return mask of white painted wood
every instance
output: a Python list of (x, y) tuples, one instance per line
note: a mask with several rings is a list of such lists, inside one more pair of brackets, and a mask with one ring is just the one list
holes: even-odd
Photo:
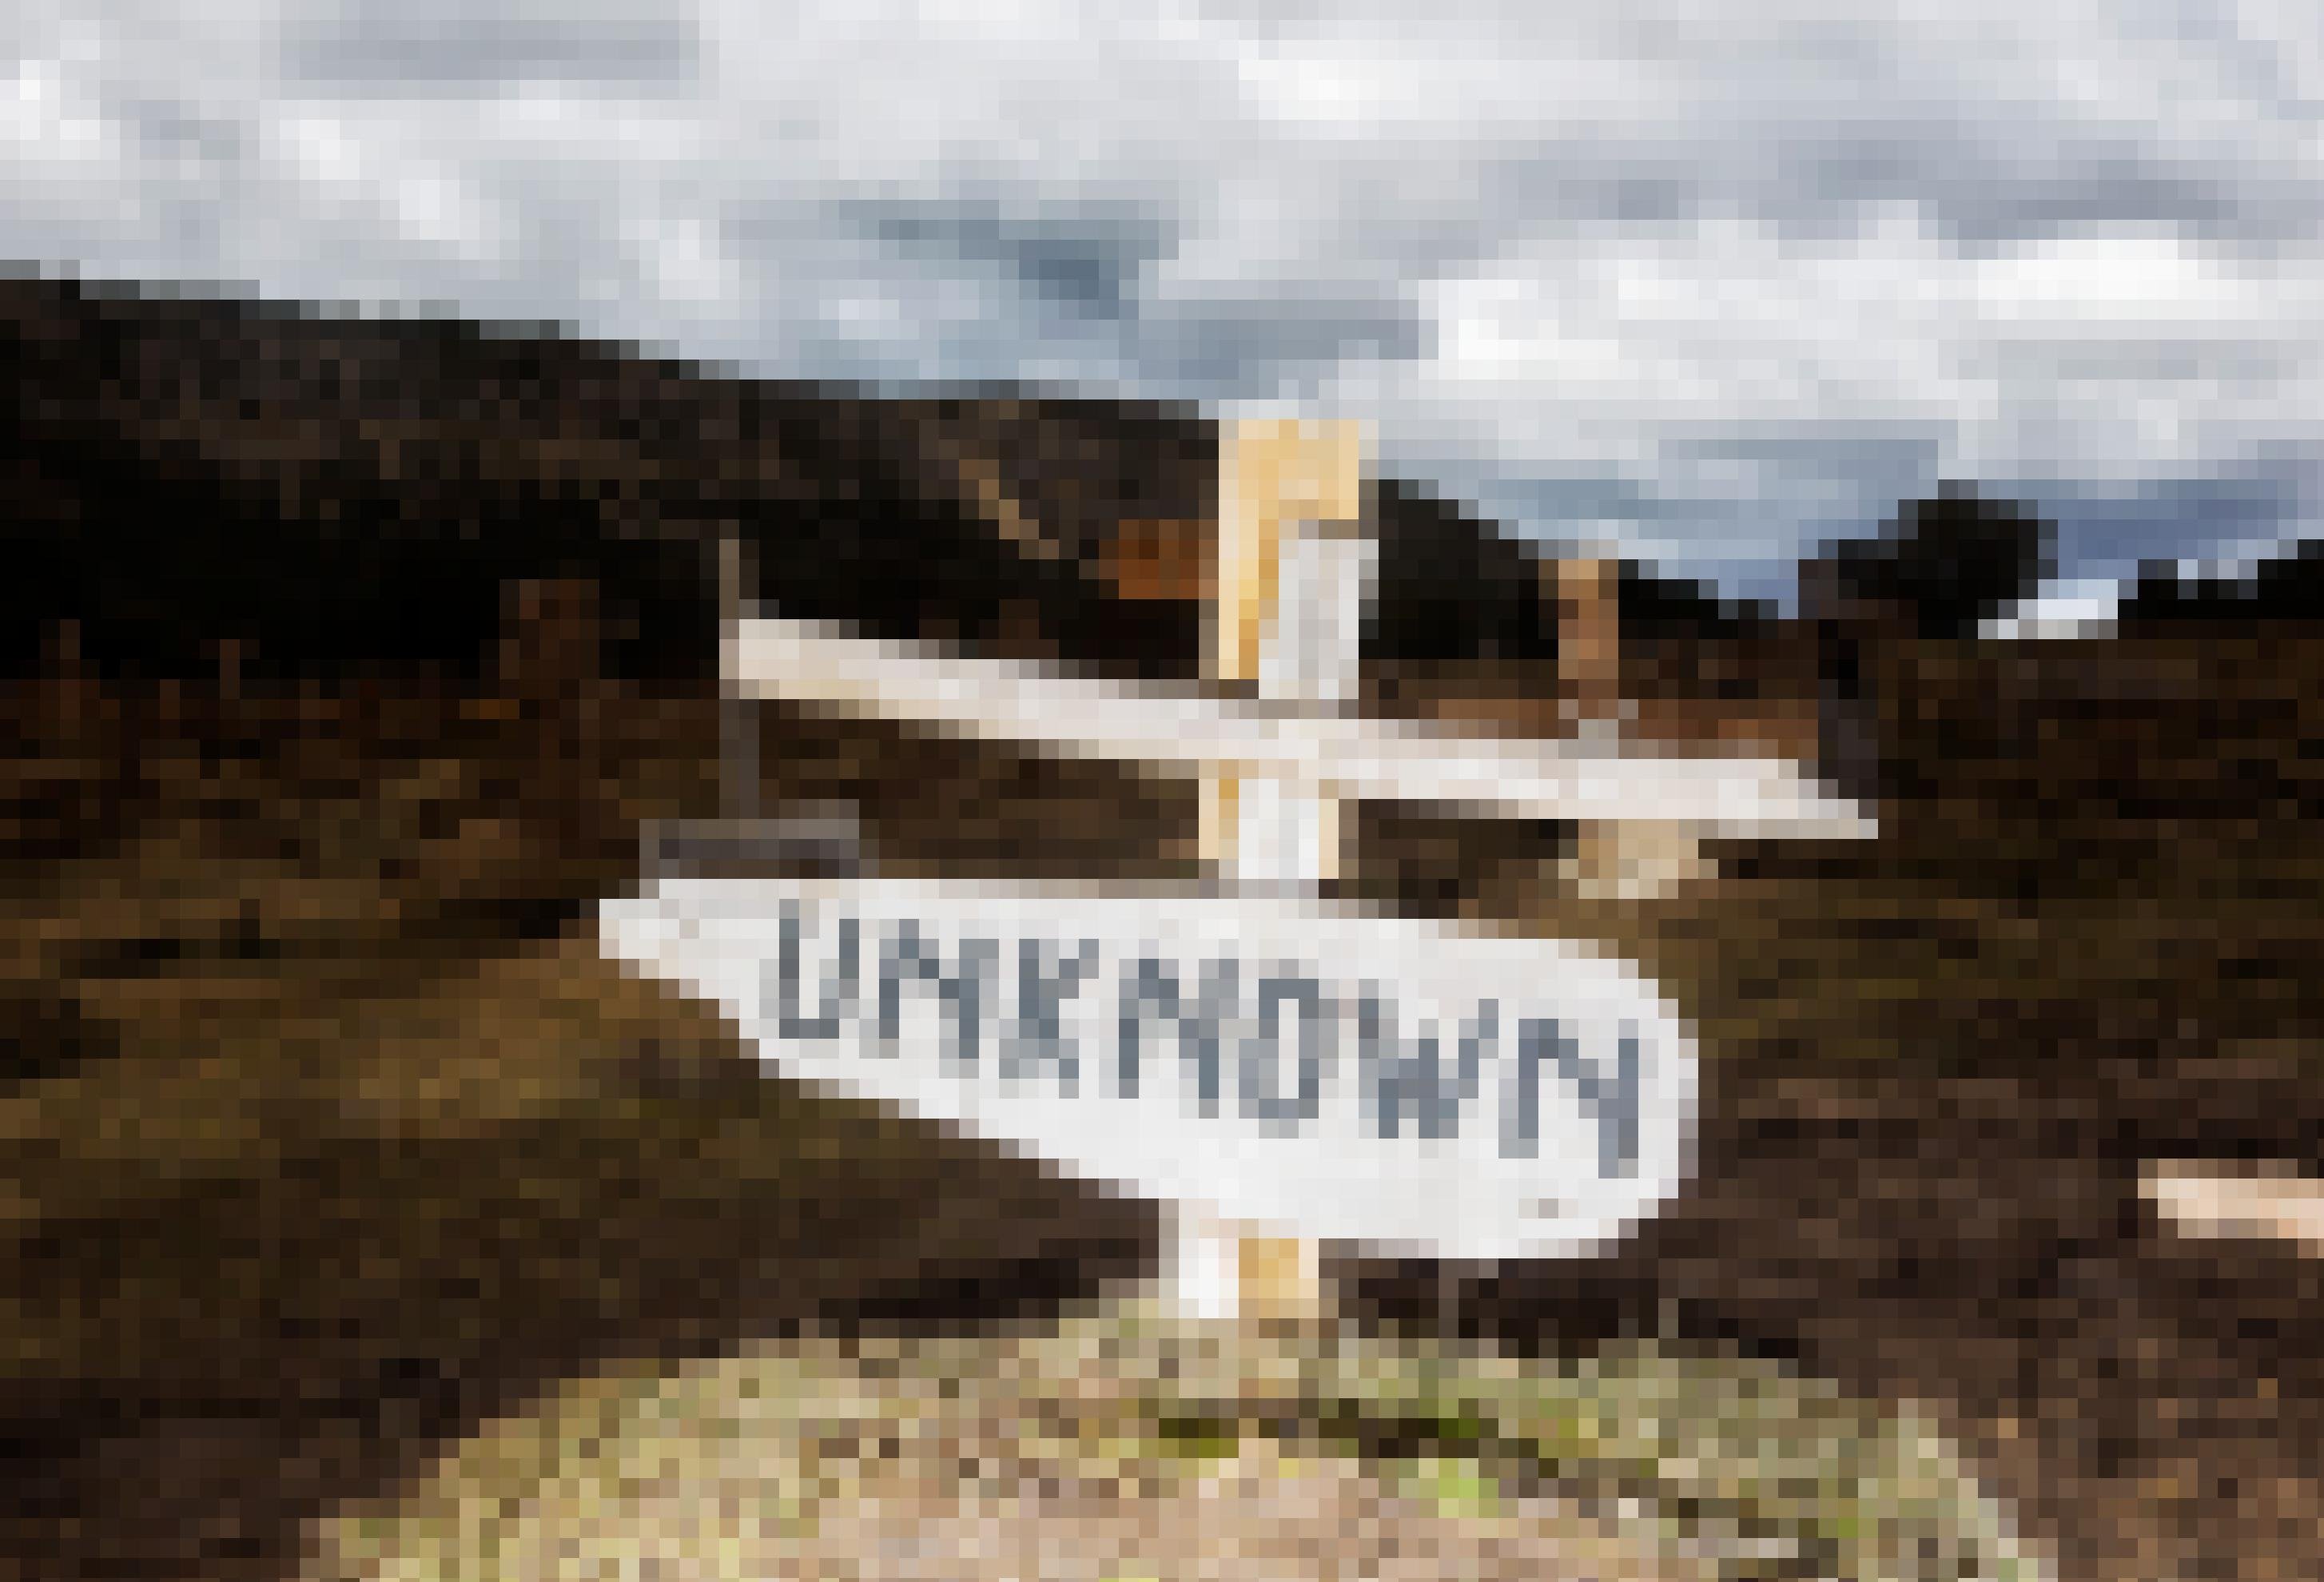
[(742, 623), (731, 667), (752, 695), (812, 704), (851, 717), (887, 720), (1074, 757), (1140, 762), (1158, 773), (1200, 777), (1206, 770), (1277, 777), (1340, 796), (1450, 805), (1479, 815), (1586, 822), (1634, 820), (1690, 825), (1706, 837), (1870, 838), (1875, 821), (1857, 805), (1834, 796), (1790, 759), (1663, 754), (1636, 743), (1475, 738), (1425, 724), (1352, 717), (1333, 709), (1220, 697), (1192, 686), (1127, 683), (1064, 673), (1037, 662), (965, 658), (931, 645), (869, 639), (804, 621), (767, 618)]
[(1167, 1205), (1164, 1243), (1165, 1267), (1161, 1272), (1162, 1288), (1168, 1304), (1184, 1315), (1203, 1322), (1231, 1321), (1241, 1309), (1240, 1251), (1245, 1228), (1194, 1204), (1174, 1202)]
[(2169, 1228), (2190, 1238), (2263, 1240), (2291, 1244), (2308, 1256), (2324, 1256), (2324, 1180), (2298, 1174), (2288, 1163), (2265, 1165), (2196, 1162), (2148, 1166), (2143, 1190)]
[(1340, 877), (1340, 805), (1338, 799), (1276, 776), (1254, 775), (1235, 780), (1236, 835), (1218, 868), (1230, 884), (1243, 889), (1314, 895), (1324, 882)]
[[(1258, 693), (1264, 702), (1335, 713), (1354, 701), (1360, 690), (1360, 630), (1377, 566), (1377, 542), (1350, 524), (1304, 522), (1285, 523), (1276, 541), (1280, 556), (1271, 601), (1254, 603), (1247, 612), (1258, 622)], [(1231, 796), (1234, 805), (1232, 839), (1204, 853), (1233, 885), (1314, 894), (1342, 875), (1342, 795), (1332, 783), (1276, 773), (1226, 770), (1213, 767), (1204, 770), (1211, 796)]]
[(1336, 708), (1357, 701), (1360, 686), (1360, 639), (1364, 612), (1370, 601), (1378, 566), (1378, 540), (1347, 524), (1299, 522), (1287, 529), (1281, 541), (1277, 595), (1269, 621), (1260, 632), (1258, 685), (1260, 697)]
[(1092, 893), (1084, 886), (880, 878), (674, 878), (600, 909), (606, 952), (717, 1003), (783, 1072), (1003, 1144), (1076, 1176), (1281, 1236), (1363, 1244), (1392, 1254), (1479, 1259), (1578, 1255), (1615, 1241), (1680, 1189), (1689, 1173), (1697, 1074), (1692, 1030), (1635, 966), (1568, 942), (1480, 934), (1455, 923), (1380, 915), (1310, 898), (1169, 891)]

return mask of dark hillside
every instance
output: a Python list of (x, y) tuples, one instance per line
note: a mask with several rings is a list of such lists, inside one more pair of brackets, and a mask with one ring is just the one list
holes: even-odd
[(458, 324), (331, 320), (225, 303), (137, 299), (22, 279), (0, 283), (0, 353), (13, 374), (0, 400), (0, 466), (13, 507), (5, 533), (21, 575), (0, 597), (11, 673), (28, 673), (47, 624), (78, 620), (84, 658), (101, 673), (210, 674), (217, 640), (243, 639), (244, 674), (319, 678), (369, 671), (479, 674), (510, 578), (580, 576), (599, 584), (615, 672), (643, 679), (706, 678), (712, 656), (707, 544), (737, 529), (756, 547), (764, 593), (791, 613), (991, 641), (1030, 626), (1090, 664), (1181, 669), (1194, 651), (1190, 610), (1111, 599), (1074, 555), (1046, 554), (996, 533), (974, 445), (1012, 442), (1029, 514), (1045, 516), (1045, 490), (1078, 505), (1055, 511), (1068, 543), (1122, 503), (1090, 485), (1096, 475), (1148, 516), (1201, 515), (1215, 449), (1208, 425), (1189, 415), (1076, 403), (874, 402), (822, 390), (722, 379), (564, 338), (508, 336)]
[(1508, 662), (1546, 661), (1556, 656), (1555, 608), (1542, 593), (1534, 555), (1455, 506), (1408, 483), (1388, 479), (1372, 485), (1371, 506), (1380, 538), (1379, 598), (1366, 645), (1379, 658), (1405, 663), (1477, 659)]
[[(811, 385), (748, 381), (529, 327), (359, 318), (17, 279), (0, 281), (0, 480), (12, 507), (0, 534), (19, 573), (0, 595), (0, 672), (29, 676), (54, 624), (76, 621), (82, 659), (98, 675), (215, 675), (220, 641), (236, 640), (244, 676), (483, 676), (512, 580), (577, 579), (595, 585), (610, 674), (650, 681), (707, 681), (712, 658), (711, 543), (736, 530), (755, 548), (759, 593), (788, 614), (1058, 655), (1117, 674), (1191, 675), (1199, 657), (1199, 613), (1186, 598), (1124, 598), (1105, 568), (1123, 523), (1206, 523), (1215, 519), (1215, 428), (1191, 409), (1007, 397), (883, 400)], [(1546, 657), (1554, 648), (1526, 556), (1490, 527), (1399, 483), (1375, 486), (1385, 540), (1378, 651), (1386, 658)]]

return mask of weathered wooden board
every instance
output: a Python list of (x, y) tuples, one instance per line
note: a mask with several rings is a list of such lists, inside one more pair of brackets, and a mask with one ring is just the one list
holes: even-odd
[(1579, 1255), (1618, 1238), (1680, 1188), (1689, 1171), (1696, 1083), (1694, 1043), (1680, 1017), (1631, 967), (1563, 942), (1502, 937), (1284, 897), (1170, 893), (1093, 895), (1073, 888), (913, 878), (670, 880), (601, 910), (606, 951), (717, 1002), (779, 1069), (1019, 1148), (1085, 1179), (1170, 1201), (1196, 1204), (1281, 1234), (1468, 1260)]

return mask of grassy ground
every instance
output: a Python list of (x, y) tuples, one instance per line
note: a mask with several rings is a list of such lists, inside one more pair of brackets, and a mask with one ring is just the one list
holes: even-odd
[[(715, 1017), (597, 960), (587, 905), (633, 880), (636, 821), (713, 810), (715, 719), (709, 703), (517, 677), (487, 696), (377, 687), (308, 699), (53, 684), (12, 696), (0, 770), (0, 1037), (14, 1063), (0, 1081), (0, 1458), (9, 1458), (0, 1548), (32, 1575), (281, 1575), (309, 1516), (425, 1467), (431, 1449), (555, 1384), (631, 1358), (669, 1366), (791, 1329), (882, 1323), (948, 1335), (1093, 1289), (1152, 1255), (1148, 1211), (1062, 1186), (1034, 1166), (761, 1081)], [(1716, 890), (1645, 907), (1555, 900), (1542, 851), (1389, 832), (1366, 882), (1521, 928), (1601, 939), (1639, 954), (1702, 1031), (1707, 1063), (1701, 1186), (1613, 1259), (1479, 1281), (1463, 1320), (1514, 1352), (1555, 1353), (1655, 1333), (1682, 1350), (1775, 1353), (1869, 1398), (1917, 1403), (1989, 1467), (2073, 1577), (2317, 1575), (2324, 1392), (2314, 1268), (2283, 1253), (2172, 1245), (2135, 1207), (2141, 1158), (2317, 1152), (2324, 1112), (2305, 1057), (2323, 1021), (2316, 655), (2246, 645), (2027, 678), (1950, 652), (1908, 657), (1927, 710), (1895, 732), (1923, 774), (1868, 851), (1748, 857)], [(1110, 872), (1168, 864), (1192, 798), (1101, 768), (1053, 769), (772, 719), (765, 760), (776, 797), (831, 796), (880, 766), (867, 810), (883, 860), (953, 871)], [(1433, 1277), (1352, 1265), (1357, 1306), (1382, 1332), (1430, 1321)]]
[[(754, 1348), (683, 1372), (640, 1369), (577, 1383), (536, 1414), (491, 1426), (392, 1504), (344, 1511), (322, 1533), (317, 1574), (339, 1580), (586, 1576), (645, 1555), (685, 1571), (718, 1555), (729, 1575), (794, 1574), (839, 1531), (845, 1570), (895, 1575), (866, 1553), (868, 1507), (954, 1524), (958, 1539), (1003, 1521), (1010, 1501), (1045, 1511), (1042, 1576), (1194, 1575), (1189, 1528), (1204, 1560), (1219, 1561), (1255, 1485), (1287, 1484), (1328, 1502), (1318, 1467), (1363, 1467), (1375, 1480), (1362, 1519), (1300, 1541), (1326, 1546), (1286, 1575), (1373, 1575), (1399, 1550), (1368, 1530), (1385, 1524), (1403, 1544), (1488, 1539), (1474, 1565), (1531, 1540), (1533, 1564), (1586, 1564), (1593, 1573), (1656, 1578), (2037, 1576), (1951, 1454), (1924, 1429), (1771, 1366), (1618, 1350), (1561, 1366), (1338, 1334), (1188, 1327), (1111, 1303), (1029, 1331), (904, 1344), (873, 1338)], [(1099, 1541), (1078, 1569), (1065, 1552), (1076, 1533)], [(937, 1575), (1002, 1574), (957, 1559)], [(1263, 1562), (1244, 1560), (1235, 1575), (1275, 1575)]]
[(614, 1354), (689, 1351), (844, 1311), (995, 1311), (1133, 1264), (1151, 1216), (1134, 1205), (1082, 1197), (998, 1152), (898, 1131), (875, 1111), (765, 1083), (715, 1016), (599, 960), (586, 904), (632, 876), (636, 818), (703, 810), (715, 722), (698, 701), (618, 699), (577, 733), (495, 698), (339, 698), (307, 714), (279, 698), (226, 713), (195, 697), (84, 696), (71, 719), (54, 694), (25, 700), (12, 775), (12, 897), (0, 908), (13, 1071), (0, 1096), (8, 1169), (0, 1190), (0, 1384), (16, 1501), (0, 1552), (28, 1557), (32, 1573), (272, 1574), (313, 1504), (383, 1476), (503, 1400)]

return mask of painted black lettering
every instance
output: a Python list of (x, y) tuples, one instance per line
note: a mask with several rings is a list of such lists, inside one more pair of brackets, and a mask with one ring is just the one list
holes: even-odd
[[(1257, 1030), (1241, 1041), (1237, 1062), (1242, 1115), (1277, 1129), (1289, 1130), (1314, 1120), (1320, 1113), (1322, 1084), (1331, 1031), (1329, 1007), (1321, 985), (1311, 978), (1276, 976), (1262, 980), (1258, 989)], [(1295, 1094), (1287, 1098), (1280, 1092), (1283, 1007), (1296, 1001), (1298, 1008)]]
[(940, 998), (954, 1006), (956, 1032), (950, 1052), (962, 1066), (973, 1069), (977, 1063), (985, 980), (999, 960), (999, 943), (989, 940), (963, 941), (959, 969), (945, 973), (940, 956), (926, 941), (917, 923), (908, 920), (899, 924), (882, 949), (879, 977), (877, 1036), (883, 1053), (893, 1055), (900, 1032), (902, 994), (906, 982), (935, 984)]
[(783, 1039), (834, 1040), (839, 1036), (842, 1018), (856, 1014), (860, 995), (860, 923), (853, 916), (840, 920), (836, 986), (818, 984), (818, 1014), (811, 1018), (800, 1015), (802, 914), (797, 903), (784, 903), (779, 916), (779, 946), (776, 970), (777, 1034)]
[[(1064, 1093), (1070, 1097), (1077, 1091), (1078, 1053), (1062, 1035), (1062, 1006), (1081, 989), (1095, 969), (1099, 952), (1096, 941), (1082, 940), (1072, 961), (1065, 961), (1061, 944), (1044, 949), (1046, 942), (1029, 937), (1019, 941), (1019, 989), (1013, 1035), (1003, 1046), (1001, 1068), (1004, 1078), (1019, 1078), (1036, 1066), (1051, 1065), (1057, 1071)], [(1054, 972), (1045, 970), (1045, 954), (1056, 963)]]
[(1498, 1041), (1498, 1001), (1480, 1001), (1476, 1018), (1459, 1026), (1455, 1060), (1448, 1070), (1434, 1031), (1415, 1039), (1406, 1054), (1391, 1010), (1383, 1007), (1376, 998), (1368, 994), (1359, 1004), (1360, 1064), (1368, 1075), (1364, 1093), (1367, 1116), (1382, 1139), (1399, 1137), (1406, 1111), (1413, 1113), (1420, 1138), (1448, 1139), (1458, 1136), (1462, 1110), (1476, 1099), (1482, 1062)]
[(1520, 1022), (1513, 1104), (1505, 1108), (1501, 1151), (1505, 1156), (1533, 1157), (1539, 1145), (1539, 1072), (1545, 1063), (1573, 1085), (1580, 1102), (1600, 1125), (1600, 1176), (1609, 1178), (1632, 1176), (1637, 1166), (1639, 1117), (1639, 1052), (1635, 1032), (1627, 1026), (1618, 1043), (1615, 1074), (1582, 1062), (1576, 1041), (1566, 1037), (1558, 1021), (1527, 1019)]
[(1179, 979), (1158, 961), (1143, 957), (1124, 979), (1119, 1003), (1117, 1073), (1120, 1093), (1135, 1099), (1139, 1091), (1140, 1037), (1148, 1016), (1158, 1016), (1176, 1030), (1179, 1059), (1195, 1066), (1200, 1115), (1215, 1119), (1220, 1112), (1220, 1024), (1237, 1001), (1237, 964), (1230, 960), (1218, 961), (1206, 969), (1198, 1002), (1191, 1010), (1183, 1005)]

